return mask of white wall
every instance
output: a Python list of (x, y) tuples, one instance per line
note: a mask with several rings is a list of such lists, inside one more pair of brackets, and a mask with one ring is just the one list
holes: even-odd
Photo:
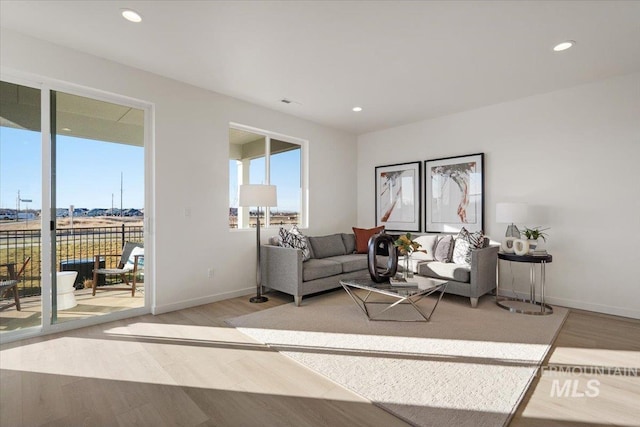
[[(31, 38), (3, 29), (1, 35), (1, 50), (0, 63), (4, 71), (34, 74), (149, 102), (155, 104), (155, 172), (156, 304), (156, 312), (162, 312), (234, 296), (255, 292), (255, 231), (228, 231), (228, 123), (235, 122), (309, 140), (309, 204), (310, 211), (309, 234), (317, 234), (351, 230), (356, 218), (356, 186), (347, 184), (355, 182), (356, 144), (355, 136), (310, 122), (116, 63)], [(214, 279), (207, 279), (207, 270), (214, 267)], [(190, 207), (191, 217), (184, 217), (184, 207)], [(265, 238), (276, 232), (263, 233)]]
[[(547, 268), (547, 302), (640, 319), (640, 154), (640, 74), (633, 74), (577, 87), (367, 134), (358, 137), (358, 224), (374, 226), (374, 167), (381, 165), (485, 152), (485, 232), (496, 240), (501, 240), (507, 225), (495, 223), (495, 203), (502, 201), (524, 201), (533, 207), (535, 217), (528, 225), (550, 226), (546, 247), (555, 259)], [(528, 266), (515, 264), (516, 290), (526, 290)], [(502, 287), (511, 288), (510, 269), (501, 261)]]

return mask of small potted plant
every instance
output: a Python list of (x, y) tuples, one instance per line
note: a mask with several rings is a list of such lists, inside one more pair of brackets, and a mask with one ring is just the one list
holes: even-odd
[(533, 252), (538, 246), (538, 239), (541, 239), (546, 242), (546, 238), (548, 234), (544, 232), (550, 228), (541, 228), (538, 226), (531, 228), (527, 227), (520, 233), (528, 240), (530, 252)]
[(409, 260), (412, 253), (419, 250), (422, 245), (412, 240), (411, 233), (407, 233), (401, 236), (396, 240), (394, 241), (394, 245), (398, 250), (401, 255), (404, 255), (404, 264), (403, 269), (404, 277), (412, 277), (412, 272)]

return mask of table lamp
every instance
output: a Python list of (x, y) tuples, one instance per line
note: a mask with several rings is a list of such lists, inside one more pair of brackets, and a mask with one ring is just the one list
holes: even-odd
[(277, 206), (277, 195), (276, 186), (270, 185), (244, 184), (246, 185), (240, 185), (239, 192), (239, 207), (257, 207), (257, 223), (256, 227), (257, 245), (257, 270), (256, 275), (257, 289), (255, 297), (250, 298), (250, 302), (255, 303), (260, 303), (268, 301), (268, 298), (262, 295), (261, 271), (260, 267), (261, 255), (260, 244), (261, 246), (260, 233), (260, 207), (272, 207)]
[(524, 223), (527, 219), (527, 205), (524, 203), (504, 202), (496, 203), (496, 222), (509, 224), (505, 234), (505, 238), (502, 243), (501, 246), (502, 251), (506, 253), (515, 253), (514, 241), (521, 238), (521, 234), (515, 223)]

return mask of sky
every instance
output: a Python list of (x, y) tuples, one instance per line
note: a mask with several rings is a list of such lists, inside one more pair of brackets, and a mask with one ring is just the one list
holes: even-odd
[[(72, 205), (77, 208), (112, 208), (112, 194), (114, 207), (120, 208), (120, 193), (121, 171), (123, 175), (123, 208), (144, 208), (144, 147), (57, 135), (57, 208), (67, 208)], [(31, 199), (32, 203), (21, 203), (21, 208), (42, 209), (41, 185), (41, 137), (39, 132), (4, 127), (0, 127), (0, 208), (15, 209), (19, 190), (21, 199)]]
[[(57, 208), (68, 208), (71, 204), (76, 208), (111, 208), (113, 195), (114, 208), (120, 208), (120, 176), (123, 172), (123, 208), (144, 208), (144, 151), (142, 147), (57, 135)], [(21, 199), (31, 199), (32, 203), (20, 203), (20, 209), (42, 209), (41, 184), (41, 137), (39, 132), (4, 127), (0, 127), (0, 208), (16, 209), (19, 190)], [(271, 155), (271, 184), (277, 185), (278, 205), (275, 210), (300, 212), (300, 149)], [(264, 158), (251, 161), (250, 182), (256, 184), (265, 183)], [(229, 205), (237, 208), (237, 169), (233, 160), (230, 167)]]

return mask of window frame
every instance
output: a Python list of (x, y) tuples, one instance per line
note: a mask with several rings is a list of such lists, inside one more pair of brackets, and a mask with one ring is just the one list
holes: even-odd
[[(281, 141), (300, 146), (300, 180), (301, 186), (299, 219), (298, 229), (304, 229), (308, 228), (309, 219), (308, 204), (308, 173), (309, 169), (308, 164), (308, 140), (246, 125), (235, 122), (229, 122), (229, 130), (233, 129), (252, 133), (264, 137), (265, 141), (265, 180), (264, 184), (269, 185), (271, 178), (271, 139), (275, 139)], [(271, 226), (271, 219), (270, 210), (267, 208), (264, 218), (264, 224), (261, 224), (261, 228), (273, 228), (280, 226)], [(249, 230), (254, 230), (251, 228), (227, 228), (233, 232)], [(227, 151), (229, 149), (230, 144), (228, 140), (227, 145)], [(230, 152), (228, 151), (227, 157), (230, 161)], [(229, 180), (229, 169), (226, 174)], [(227, 200), (231, 196), (228, 193)]]

